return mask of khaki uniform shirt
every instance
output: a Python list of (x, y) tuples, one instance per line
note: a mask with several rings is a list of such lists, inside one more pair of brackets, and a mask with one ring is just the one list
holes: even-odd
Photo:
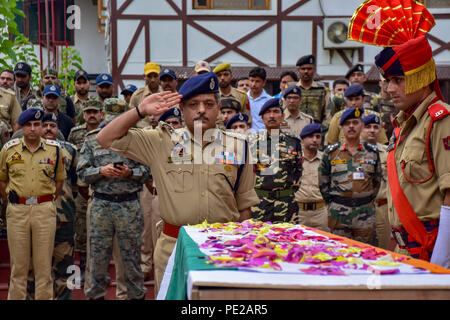
[(229, 133), (220, 132), (217, 139), (203, 148), (191, 138), (188, 130), (184, 128), (175, 130), (161, 122), (155, 130), (130, 129), (125, 136), (113, 142), (110, 149), (150, 167), (154, 182), (158, 187), (158, 194), (161, 218), (166, 222), (178, 226), (201, 223), (206, 219), (209, 223), (237, 221), (239, 217), (239, 211), (249, 208), (259, 203), (254, 187), (255, 183), (255, 175), (252, 164), (245, 164), (239, 182), (239, 187), (235, 193), (233, 189), (236, 182), (237, 174), (240, 165), (233, 162), (231, 152), (226, 159), (224, 152), (212, 158), (212, 164), (208, 164), (200, 158), (203, 153), (215, 152), (214, 148), (226, 144), (228, 150), (232, 152), (236, 160), (240, 155), (243, 160), (244, 144), (242, 140)]
[(304, 156), (303, 157), (303, 172), (302, 176), (300, 180), (300, 186), (299, 190), (295, 194), (295, 201), (300, 202), (318, 202), (323, 201), (322, 195), (320, 191), (319, 186), (318, 169), (320, 165), (322, 157), (322, 152), (318, 151), (315, 157), (311, 160)]
[[(325, 144), (330, 145), (343, 140), (344, 136), (339, 123), (343, 113), (346, 110), (341, 110), (334, 115), (332, 119), (327, 133), (325, 137)], [(378, 137), (377, 142), (383, 144), (387, 144), (388, 140), (384, 128), (382, 128)], [(376, 114), (381, 120), (381, 115), (377, 112), (370, 110), (364, 110), (364, 116), (372, 114)]]
[(313, 123), (314, 120), (313, 117), (306, 114), (300, 111), (297, 117), (293, 117), (287, 108), (286, 110), (285, 108), (284, 115), (284, 119), (281, 124), (281, 129), (285, 132), (295, 137), (300, 139), (300, 134), (303, 128), (307, 125)]
[(14, 93), (9, 90), (4, 89), (0, 87), (0, 119), (4, 121), (7, 125), (9, 130), (12, 130), (12, 126), (17, 123), (19, 117), (22, 111), (19, 103), (16, 98)]
[[(133, 93), (131, 97), (129, 105), (129, 109), (135, 108), (135, 106), (137, 106), (147, 97), (152, 94), (153, 94), (147, 86), (140, 88)], [(139, 128), (144, 128), (148, 126), (150, 126), (150, 122), (147, 117), (141, 120), (140, 120), (136, 123), (136, 127)], [(157, 92), (156, 93), (162, 92), (162, 88), (160, 87), (159, 87)]]
[(387, 199), (387, 157), (388, 153), (387, 150), (387, 146), (379, 143), (377, 143), (380, 159), (382, 173), (382, 177), (380, 187), (380, 189), (376, 198), (377, 200), (382, 199)]
[[(28, 148), (22, 138), (10, 140), (0, 152), (0, 181), (7, 182), (7, 193), (11, 190), (15, 190), (20, 197), (54, 194), (55, 190), (55, 181), (62, 181), (66, 179), (66, 173), (63, 160), (63, 154), (60, 146), (58, 142), (41, 138), (40, 146), (33, 154)], [(57, 165), (56, 164), (57, 158), (59, 158)], [(56, 156), (59, 152), (59, 157)]]
[[(434, 220), (440, 218), (440, 211), (443, 204), (445, 190), (450, 189), (450, 115), (444, 118), (435, 122), (431, 130), (430, 145), (435, 167), (435, 172), (432, 178), (424, 183), (414, 183), (410, 182), (405, 178), (405, 174), (410, 179), (418, 181), (428, 178), (431, 174), (426, 153), (426, 135), (430, 124), (431, 118), (427, 110), (430, 103), (436, 96), (435, 91), (422, 102), (408, 119), (405, 118), (405, 113), (401, 111), (394, 120), (401, 126), (400, 137), (405, 136), (398, 145), (395, 151), (395, 160), (400, 186), (418, 217), (422, 221)], [(401, 223), (396, 213), (391, 197), (388, 197), (388, 215), (391, 226), (398, 227)], [(450, 106), (438, 99), (438, 103), (442, 105), (450, 112)], [(402, 169), (402, 163), (404, 163), (404, 172)], [(390, 194), (389, 185), (388, 187), (388, 194)]]

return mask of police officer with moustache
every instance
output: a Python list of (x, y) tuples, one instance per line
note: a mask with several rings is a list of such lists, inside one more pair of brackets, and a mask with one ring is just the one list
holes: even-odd
[(256, 168), (256, 179), (255, 190), (261, 201), (257, 205), (252, 207), (252, 217), (261, 221), (280, 222), (289, 222), (293, 214), (297, 213), (298, 209), (297, 202), (294, 201), (294, 195), (298, 188), (298, 184), (299, 180), (302, 175), (302, 160), (301, 143), (299, 139), (280, 131), (280, 126), (283, 119), (282, 100), (277, 98), (272, 98), (263, 105), (259, 114), (261, 116), (267, 131), (265, 132), (251, 134), (249, 137), (250, 147), (252, 153), (253, 159), (257, 159)]
[(344, 135), (344, 140), (329, 146), (325, 149), (319, 169), (319, 187), (324, 199), (329, 205), (328, 225), (332, 233), (377, 246), (375, 230), (376, 224), (374, 201), (378, 193), (381, 180), (381, 166), (377, 147), (369, 143), (360, 141), (360, 135), (363, 125), (361, 118), (364, 111), (357, 108), (349, 108), (344, 111), (340, 120)]
[(52, 265), (52, 256), (54, 245), (57, 213), (54, 201), (60, 193), (66, 177), (62, 151), (58, 142), (41, 138), (43, 110), (32, 108), (21, 113), (18, 124), (22, 126), (23, 138), (10, 140), (2, 149), (0, 153), (0, 191), (4, 202), (8, 201), (7, 212), (7, 232), (11, 258), (11, 275), (8, 296), (8, 300), (22, 300), (26, 298), (26, 289), (29, 266), (32, 262), (35, 277), (35, 296), (36, 300), (45, 299), (53, 299), (53, 283), (51, 275)]
[[(155, 292), (157, 292), (168, 260), (176, 242), (180, 226), (201, 223), (206, 220), (211, 223), (218, 222), (242, 221), (251, 217), (250, 207), (260, 202), (254, 190), (254, 178), (253, 166), (249, 163), (244, 140), (222, 131), (214, 130), (219, 108), (218, 79), (214, 73), (210, 72), (192, 77), (186, 81), (177, 93), (165, 92), (149, 96), (138, 106), (113, 121), (100, 132), (97, 139), (102, 146), (125, 155), (150, 166), (154, 182), (157, 186), (161, 217), (164, 222), (163, 231), (158, 238), (155, 250)], [(162, 123), (154, 130), (129, 129), (137, 120), (150, 114), (160, 115), (178, 102), (187, 127), (176, 130)], [(197, 129), (202, 135), (201, 139), (193, 135)], [(215, 151), (219, 150), (225, 150), (215, 156)], [(203, 160), (204, 156), (209, 159), (207, 163)]]

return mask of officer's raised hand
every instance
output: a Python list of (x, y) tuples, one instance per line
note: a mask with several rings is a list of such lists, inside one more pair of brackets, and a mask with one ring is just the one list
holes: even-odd
[(169, 91), (165, 91), (160, 93), (151, 95), (146, 98), (139, 104), (138, 108), (140, 112), (143, 116), (148, 115), (158, 116), (165, 112), (171, 107), (179, 103), (182, 95)]

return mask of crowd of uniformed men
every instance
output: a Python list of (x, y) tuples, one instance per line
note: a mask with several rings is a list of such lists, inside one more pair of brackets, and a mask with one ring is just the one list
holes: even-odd
[[(0, 187), (3, 203), (2, 225), (7, 231), (11, 260), (9, 299), (72, 299), (66, 280), (74, 273), (74, 250), (79, 252), (83, 290), (89, 299), (103, 299), (110, 281), (108, 269), (112, 255), (116, 265), (117, 299), (143, 299), (146, 293), (145, 280), (154, 277), (157, 293), (169, 257), (174, 246), (180, 226), (208, 222), (241, 221), (250, 218), (273, 222), (292, 222), (334, 233), (387, 249), (391, 248), (391, 226), (394, 219), (388, 212), (387, 171), (388, 141), (393, 135), (393, 120), (397, 111), (389, 94), (398, 95), (386, 78), (380, 77), (380, 94), (364, 90), (366, 79), (362, 64), (353, 66), (343, 78), (333, 82), (331, 90), (316, 80), (316, 60), (312, 54), (299, 59), (294, 70), (280, 74), (280, 93), (272, 97), (265, 91), (266, 75), (264, 68), (254, 67), (245, 78), (233, 79), (232, 68), (227, 62), (212, 69), (206, 61), (196, 63), (192, 76), (179, 89), (176, 72), (149, 61), (144, 67), (145, 87), (139, 88), (128, 84), (121, 92), (123, 99), (113, 97), (114, 79), (108, 74), (99, 74), (95, 82), (96, 98), (88, 94), (91, 85), (87, 71), (79, 70), (73, 78), (76, 93), (69, 97), (62, 90), (55, 70), (49, 67), (43, 71), (39, 89), (33, 89), (30, 83), (31, 69), (27, 62), (18, 63), (13, 70), (4, 70), (0, 75), (0, 121), (2, 149), (0, 153)], [(419, 166), (425, 150), (412, 150), (405, 157), (404, 169), (414, 180), (419, 173), (411, 165)], [(398, 251), (407, 248), (410, 241), (406, 233), (393, 228)], [(213, 128), (220, 129), (200, 140), (193, 134), (197, 128), (204, 135)], [(431, 226), (437, 226), (437, 217), (426, 216)], [(441, 175), (450, 174), (445, 168), (435, 168)], [(205, 153), (214, 160), (205, 164)], [(195, 148), (201, 149), (200, 157), (194, 152)]]

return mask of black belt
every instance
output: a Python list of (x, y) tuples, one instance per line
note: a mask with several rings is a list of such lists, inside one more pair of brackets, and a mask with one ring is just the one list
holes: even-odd
[(120, 194), (110, 195), (112, 194), (107, 194), (96, 192), (92, 195), (96, 198), (103, 200), (114, 202), (121, 202), (126, 201), (137, 200), (138, 198), (138, 193), (136, 192), (132, 193)]
[(369, 203), (373, 201), (374, 197), (353, 198), (335, 197), (337, 196), (333, 197), (332, 202), (334, 202), (338, 204), (350, 207), (358, 207)]

